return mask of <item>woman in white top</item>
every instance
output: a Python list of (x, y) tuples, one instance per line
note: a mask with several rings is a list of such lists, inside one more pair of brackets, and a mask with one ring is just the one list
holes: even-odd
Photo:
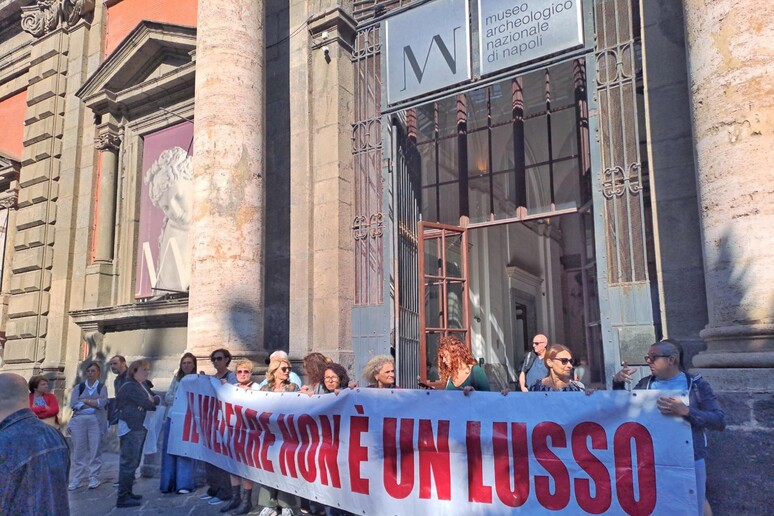
[(100, 485), (99, 475), (102, 464), (100, 449), (101, 439), (107, 428), (106, 410), (107, 402), (107, 390), (104, 384), (99, 381), (101, 374), (101, 368), (96, 362), (90, 362), (86, 368), (86, 380), (77, 385), (73, 390), (70, 403), (73, 413), (68, 426), (73, 445), (72, 449), (73, 463), (71, 481), (68, 488), (71, 491), (78, 489), (87, 473), (89, 479), (88, 488), (93, 489)]

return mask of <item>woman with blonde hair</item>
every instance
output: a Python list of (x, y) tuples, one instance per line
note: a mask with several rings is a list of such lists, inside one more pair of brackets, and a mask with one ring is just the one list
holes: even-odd
[(290, 382), (290, 373), (292, 368), (290, 362), (284, 358), (276, 358), (270, 362), (269, 367), (266, 373), (267, 384), (260, 389), (261, 391), (280, 392), (294, 392), (299, 390), (298, 386)]
[[(231, 514), (240, 515), (249, 513), (252, 508), (253, 481), (231, 474), (230, 476), (232, 497), (228, 504), (221, 508), (220, 513), (226, 513), (231, 511)], [(248, 359), (241, 359), (236, 362), (235, 368), (237, 381), (236, 388), (244, 390), (258, 390), (255, 383), (252, 379), (254, 365), (252, 361)]]
[(438, 354), (438, 367), (441, 380), (445, 385), (445, 390), (463, 390), (466, 394), (474, 390), (479, 391), (490, 391), (490, 385), (486, 374), (475, 359), (466, 345), (455, 336), (445, 336), (440, 339)]
[(388, 355), (377, 355), (370, 359), (364, 368), (363, 373), (363, 377), (368, 384), (367, 387), (374, 388), (398, 388), (395, 384), (395, 367), (393, 358)]

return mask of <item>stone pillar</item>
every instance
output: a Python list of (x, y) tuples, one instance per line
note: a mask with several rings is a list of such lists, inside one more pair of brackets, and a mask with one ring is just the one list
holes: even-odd
[(253, 356), (263, 350), (264, 244), (264, 98), (265, 94), (264, 53), (264, 4), (262, 0), (200, 0), (198, 7), (194, 148), (194, 207), (191, 233), (193, 242), (188, 325), (188, 349), (198, 356), (205, 356), (215, 348), (226, 347), (235, 355)]
[(113, 257), (115, 221), (116, 182), (118, 159), (117, 155), (121, 141), (114, 127), (106, 130), (99, 135), (95, 142), (96, 149), (100, 151), (100, 171), (98, 189), (97, 219), (95, 236), (94, 261), (101, 262), (111, 262)]
[(699, 0), (685, 0), (684, 6), (692, 100), (692, 115), (703, 242), (705, 277), (709, 324), (700, 334), (708, 348), (693, 359), (694, 366), (705, 368), (774, 368), (774, 232), (774, 178), (771, 174), (771, 150), (774, 146), (774, 66), (770, 53), (761, 50), (769, 47), (774, 35), (774, 10), (748, 8), (733, 0), (706, 2)]

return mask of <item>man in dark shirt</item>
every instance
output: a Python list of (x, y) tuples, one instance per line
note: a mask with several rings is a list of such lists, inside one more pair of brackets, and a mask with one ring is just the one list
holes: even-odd
[(69, 450), (64, 438), (56, 429), (43, 423), (29, 408), (29, 398), (27, 384), (23, 377), (10, 373), (2, 373), (0, 377), (0, 480), (0, 514), (20, 516), (31, 515), (69, 515), (69, 504), (67, 487), (70, 465)]
[(127, 366), (125, 357), (121, 355), (116, 355), (111, 358), (109, 363), (112, 372), (117, 375), (114, 381), (114, 395), (117, 393), (121, 386), (126, 380), (126, 376)]

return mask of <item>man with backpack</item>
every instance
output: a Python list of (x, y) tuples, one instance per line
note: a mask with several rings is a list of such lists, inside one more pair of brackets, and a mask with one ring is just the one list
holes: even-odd
[(522, 392), (528, 392), (530, 386), (538, 380), (542, 380), (548, 373), (547, 369), (544, 362), (544, 357), (546, 352), (548, 341), (547, 337), (542, 334), (538, 334), (532, 339), (533, 351), (527, 353), (522, 363), (519, 375), (519, 386)]

